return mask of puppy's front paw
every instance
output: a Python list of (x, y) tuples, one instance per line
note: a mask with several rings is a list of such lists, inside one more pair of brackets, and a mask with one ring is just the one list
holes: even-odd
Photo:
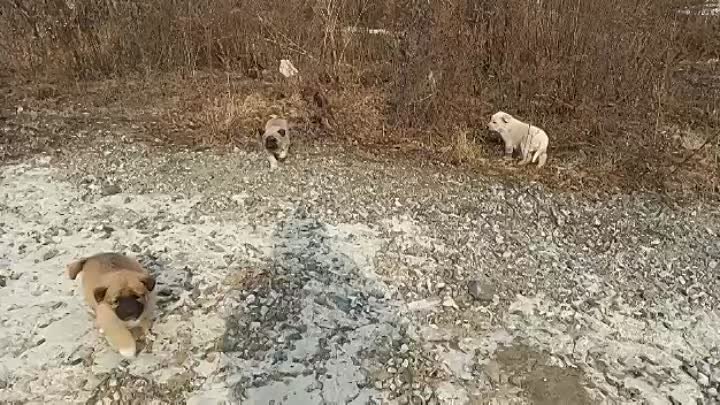
[(117, 349), (120, 355), (126, 358), (132, 358), (136, 357), (138, 351), (137, 342), (134, 340), (127, 340), (123, 342), (117, 342)]
[(125, 347), (119, 349), (119, 352), (123, 357), (128, 358), (134, 358), (136, 355), (136, 347)]

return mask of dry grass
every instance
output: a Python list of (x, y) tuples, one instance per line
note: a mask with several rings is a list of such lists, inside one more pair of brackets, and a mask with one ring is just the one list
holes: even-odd
[[(609, 184), (626, 188), (690, 188), (696, 191), (719, 192), (717, 163), (720, 90), (716, 80), (720, 73), (720, 17), (682, 15), (675, 11), (698, 4), (693, 0), (539, 0), (468, 1), (270, 0), (261, 2), (168, 0), (130, 1), (55, 0), (51, 1), (11, 0), (0, 4), (0, 59), (16, 87), (25, 79), (37, 90), (38, 100), (51, 100), (61, 108), (71, 101), (135, 112), (155, 136), (198, 143), (243, 143), (269, 114), (287, 115), (324, 140), (378, 146), (405, 144), (432, 151), (434, 157), (462, 165), (507, 167), (513, 175), (581, 188)], [(500, 108), (545, 128), (552, 138), (551, 168), (541, 175), (515, 169), (500, 161), (501, 148), (492, 143), (483, 129), (490, 114)], [(702, 134), (707, 141), (700, 152), (686, 149), (672, 136), (678, 129)], [(290, 84), (277, 73), (278, 60), (289, 57), (302, 73)], [(366, 28), (388, 30), (368, 32)]]

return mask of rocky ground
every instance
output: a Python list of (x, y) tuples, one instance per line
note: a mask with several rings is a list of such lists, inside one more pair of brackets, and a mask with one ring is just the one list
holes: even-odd
[[(720, 403), (720, 313), (717, 308), (720, 292), (720, 206), (702, 201), (678, 207), (655, 195), (583, 195), (550, 191), (539, 185), (490, 179), (442, 166), (369, 157), (339, 150), (300, 146), (278, 172), (270, 173), (262, 156), (254, 151), (177, 150), (137, 143), (117, 128), (70, 137), (52, 156), (40, 154), (4, 164), (0, 170), (0, 403), (271, 404), (705, 404)], [(123, 360), (99, 337), (63, 267), (74, 259), (109, 249), (135, 255), (158, 277), (159, 311), (153, 330), (156, 337), (133, 361)], [(18, 136), (22, 128), (6, 122), (1, 136)]]

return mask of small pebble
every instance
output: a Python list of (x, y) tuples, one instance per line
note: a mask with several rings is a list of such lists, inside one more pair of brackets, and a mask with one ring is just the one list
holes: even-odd
[(55, 249), (51, 249), (43, 254), (43, 261), (46, 261), (51, 259), (57, 256), (59, 252)]
[(495, 287), (489, 281), (483, 280), (472, 280), (468, 282), (468, 293), (475, 299), (482, 302), (492, 302), (494, 296), (496, 292)]
[(702, 386), (702, 387), (706, 387), (710, 385), (710, 382), (709, 377), (702, 373), (698, 373), (697, 380), (698, 384)]
[(456, 303), (452, 297), (445, 297), (442, 303), (443, 307), (450, 308), (458, 309), (459, 308)]
[(120, 187), (116, 185), (112, 184), (107, 184), (102, 187), (101, 191), (101, 195), (104, 196), (109, 196), (117, 194), (119, 194), (121, 191)]

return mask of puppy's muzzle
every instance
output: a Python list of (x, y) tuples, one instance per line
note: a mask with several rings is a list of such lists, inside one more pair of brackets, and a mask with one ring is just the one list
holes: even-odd
[(115, 310), (117, 315), (121, 320), (126, 321), (138, 319), (143, 312), (145, 306), (135, 298), (131, 297), (122, 297), (118, 300), (118, 304)]
[(266, 139), (265, 144), (265, 148), (272, 151), (277, 150), (279, 147), (279, 143), (277, 139), (277, 138), (271, 136), (267, 138)]

